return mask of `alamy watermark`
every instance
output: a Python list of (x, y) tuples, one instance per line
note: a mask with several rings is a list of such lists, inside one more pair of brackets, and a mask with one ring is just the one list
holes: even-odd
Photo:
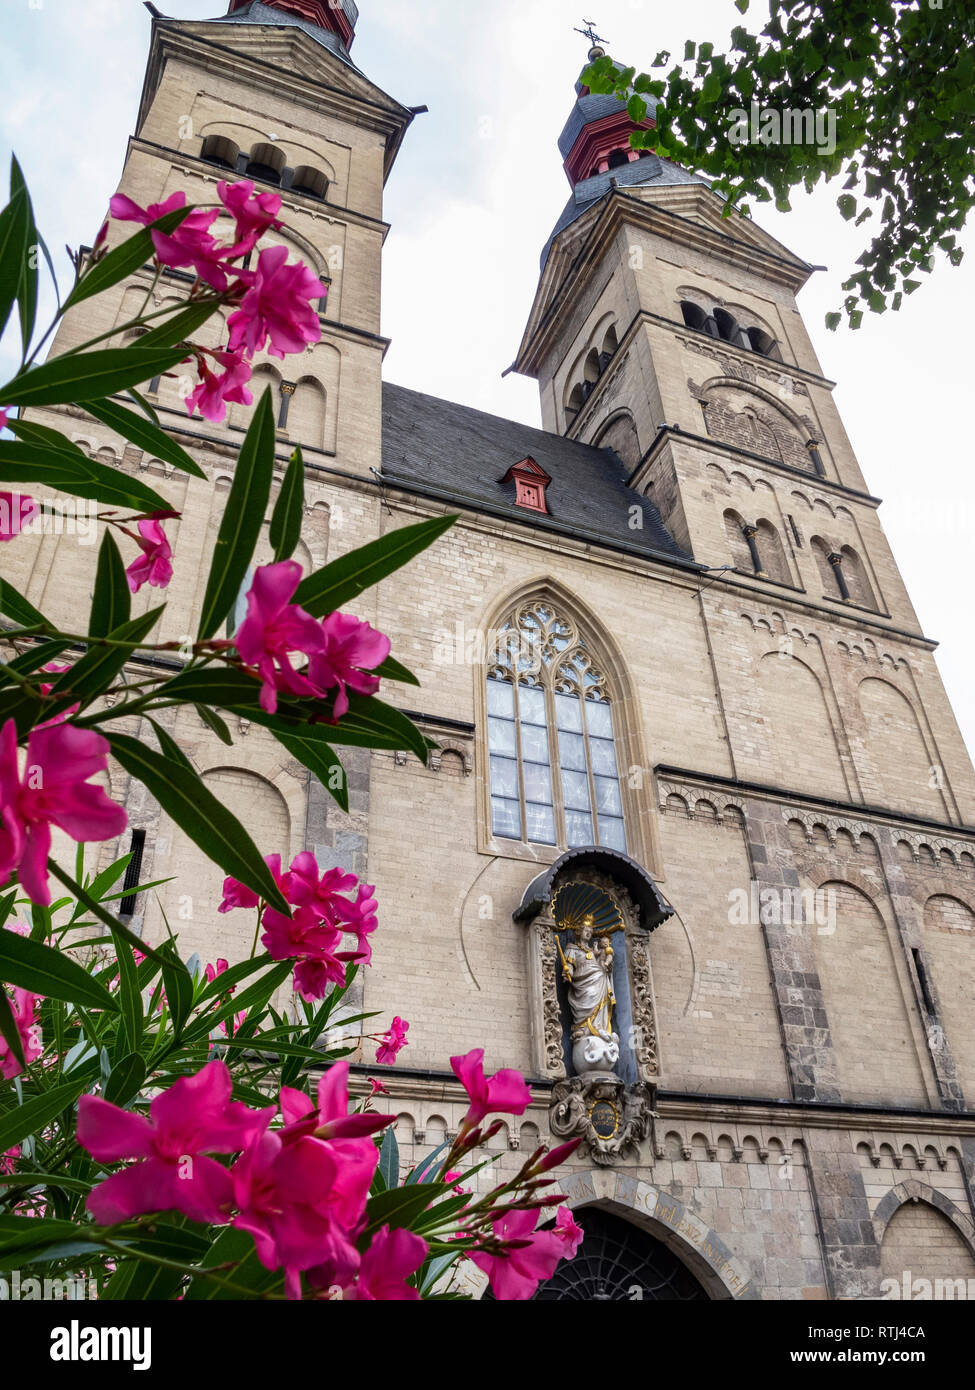
[(76, 498), (54, 499), (37, 499), (25, 494), (0, 492), (0, 533), (7, 535), (35, 535), (76, 536), (80, 545), (93, 545), (97, 537), (98, 525), (98, 504), (89, 499)]
[(747, 889), (741, 888), (729, 890), (729, 925), (765, 926), (779, 926), (800, 929), (804, 926), (816, 926), (818, 935), (832, 935), (836, 932), (837, 914), (836, 890), (831, 887), (817, 889), (762, 886), (759, 882), (752, 880)]
[(761, 106), (753, 100), (748, 111), (738, 107), (730, 112), (728, 138), (733, 145), (760, 144), (768, 146), (779, 145), (802, 145), (815, 146), (820, 155), (832, 155), (836, 149), (836, 110), (829, 108), (822, 110), (787, 108), (782, 110)]

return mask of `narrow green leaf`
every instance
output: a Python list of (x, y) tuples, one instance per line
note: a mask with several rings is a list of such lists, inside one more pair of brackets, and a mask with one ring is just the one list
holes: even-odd
[(138, 779), (159, 802), (163, 809), (224, 872), (245, 884), (280, 911), (289, 914), (288, 906), (256, 845), (237, 819), (194, 773), (126, 735), (108, 733), (113, 755), (126, 771)]
[(191, 304), (176, 313), (171, 317), (160, 322), (139, 337), (139, 347), (164, 347), (178, 344), (190, 339), (212, 316), (218, 305), (205, 304)]
[(371, 1232), (387, 1224), (392, 1228), (410, 1228), (415, 1219), (434, 1201), (450, 1190), (438, 1182), (399, 1187), (371, 1196), (368, 1200), (366, 1210), (367, 1232)]
[(106, 399), (98, 401), (86, 401), (81, 403), (84, 410), (148, 453), (197, 478), (206, 480), (206, 474), (185, 450), (161, 429), (115, 402)]
[(24, 355), (28, 351), (35, 327), (38, 295), (38, 271), (36, 261), (37, 253), (40, 249), (39, 240), (30, 197), (22, 171), (16, 157), (12, 156), (10, 185), (12, 198), (22, 191), (26, 203), (27, 223), (27, 253), (23, 259), (17, 297), (21, 328), (21, 336)]
[(397, 530), (346, 555), (306, 578), (298, 588), (294, 601), (316, 617), (323, 617), (356, 598), (363, 592), (405, 565), (428, 547), (453, 525), (458, 517), (451, 515), (436, 518)]
[(342, 810), (347, 813), (349, 808), (347, 779), (343, 765), (337, 754), (325, 741), (305, 739), (300, 733), (293, 734), (276, 731), (275, 736), (280, 744), (303, 766), (310, 770), (323, 786), (328, 790)]
[(399, 1183), (399, 1148), (392, 1125), (385, 1130), (380, 1151), (378, 1170), (384, 1181), (387, 1189), (395, 1189)]
[[(91, 1076), (84, 1070), (70, 1081), (30, 1099), (10, 1112), (0, 1116), (0, 1152), (4, 1152), (28, 1137), (41, 1131), (63, 1111), (74, 1105), (78, 1097), (91, 1083)], [(5, 1245), (4, 1232), (0, 1224), (0, 1246)]]
[(0, 440), (0, 481), (20, 483), (40, 483), (61, 491), (116, 507), (130, 508), (142, 514), (170, 510), (169, 503), (159, 494), (134, 477), (87, 458), (78, 451), (42, 446), (26, 438), (28, 426), (12, 419), (10, 428), (23, 437), (12, 441)]
[(80, 884), (63, 870), (54, 859), (48, 859), (48, 871), (64, 885), (74, 897), (84, 905), (88, 911), (109, 927), (113, 935), (117, 934), (131, 946), (161, 965), (166, 963), (156, 950), (143, 941), (122, 922), (113, 916)]
[(302, 452), (299, 446), (292, 454), (272, 516), (269, 538), (274, 550), (274, 562), (290, 559), (300, 538), (304, 503), (304, 469)]
[(113, 1068), (104, 1091), (104, 1098), (111, 1103), (124, 1107), (137, 1096), (145, 1081), (147, 1069), (145, 1060), (137, 1051), (124, 1055)]
[(48, 998), (80, 1004), (87, 1008), (118, 1012), (118, 1004), (106, 989), (73, 959), (64, 952), (4, 930), (0, 935), (0, 980)]
[(89, 626), (89, 635), (96, 637), (107, 637), (110, 633), (130, 620), (131, 597), (123, 563), (116, 543), (110, 529), (106, 528), (99, 551), (96, 573), (96, 579)]
[(50, 626), (47, 619), (16, 590), (7, 580), (0, 578), (0, 612), (23, 626), (33, 626), (37, 624), (44, 624)]
[(29, 253), (31, 216), (25, 189), (21, 188), (12, 197), (0, 215), (0, 334), (4, 329), (19, 292), (23, 267)]
[(217, 737), (225, 746), (233, 746), (233, 738), (228, 727), (225, 722), (215, 711), (210, 709), (205, 705), (199, 703), (195, 705), (196, 711), (201, 720)]
[[(8, 995), (0, 983), (0, 1034), (22, 1069), (27, 1066), (22, 1040)], [(0, 973), (3, 973), (3, 964), (0, 960)], [(12, 936), (14, 933), (6, 932), (3, 936)], [(7, 983), (15, 984), (16, 982), (12, 980)]]
[(174, 1034), (178, 1038), (192, 1009), (194, 990), (193, 981), (184, 963), (179, 956), (174, 942), (170, 939), (160, 945), (160, 953), (166, 960), (162, 972), (166, 998), (173, 1024)]
[(421, 685), (420, 680), (407, 668), (391, 656), (379, 667), (375, 668), (375, 674), (383, 678), (397, 681), (397, 682), (417, 687)]
[(119, 983), (118, 998), (121, 1011), (125, 1038), (131, 1051), (138, 1052), (142, 1038), (144, 1018), (142, 1001), (136, 967), (131, 948), (128, 944), (113, 932), (116, 957), (119, 967)]
[(17, 376), (0, 388), (0, 399), (6, 403), (27, 406), (62, 404), (101, 398), (140, 384), (172, 368), (186, 356), (185, 348), (145, 348), (137, 344), (128, 347), (103, 349), (58, 356)]
[(203, 604), (199, 636), (202, 641), (212, 637), (236, 600), (259, 538), (269, 498), (273, 473), (275, 430), (270, 391), (267, 387), (257, 407), (238, 457), (233, 484), (229, 492), (215, 548)]
[(50, 693), (52, 697), (71, 697), (72, 703), (78, 700), (84, 702), (104, 692), (159, 619), (166, 605), (162, 605), (121, 625), (109, 634), (111, 641), (124, 646), (108, 646), (92, 645), (80, 660), (58, 677)]
[(167, 214), (125, 241), (108, 253), (85, 273), (66, 300), (64, 310), (69, 309), (93, 295), (101, 293), (138, 270), (154, 257), (155, 253), (151, 235), (153, 229), (169, 234), (173, 232), (195, 208), (191, 205)]

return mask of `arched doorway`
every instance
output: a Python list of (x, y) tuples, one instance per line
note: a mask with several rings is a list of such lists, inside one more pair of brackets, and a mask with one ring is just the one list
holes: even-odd
[(617, 1215), (595, 1208), (587, 1208), (573, 1212), (575, 1220), (584, 1228), (585, 1237), (574, 1259), (562, 1262), (552, 1279), (540, 1286), (533, 1301), (705, 1301), (710, 1297), (701, 1284), (674, 1252), (646, 1231)]

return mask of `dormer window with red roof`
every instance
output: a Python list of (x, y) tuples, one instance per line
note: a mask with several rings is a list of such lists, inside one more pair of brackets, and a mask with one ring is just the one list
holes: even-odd
[(548, 515), (546, 489), (552, 480), (532, 457), (528, 456), (518, 464), (512, 466), (500, 481), (502, 485), (514, 481), (516, 491), (515, 502), (517, 506)]

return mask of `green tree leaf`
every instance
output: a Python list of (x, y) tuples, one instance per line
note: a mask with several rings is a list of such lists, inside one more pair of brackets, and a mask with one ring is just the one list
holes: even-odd
[(133, 274), (153, 258), (155, 252), (151, 232), (155, 229), (170, 235), (194, 209), (192, 205), (171, 212), (144, 228), (109, 252), (83, 275), (65, 302), (64, 309), (66, 311), (94, 295), (99, 294)]
[(275, 731), (277, 740), (293, 758), (311, 771), (321, 784), (328, 790), (342, 810), (347, 813), (349, 808), (347, 779), (342, 762), (329, 744), (323, 741), (305, 738), (300, 734)]
[(272, 515), (269, 538), (274, 550), (275, 563), (288, 559), (292, 556), (300, 538), (304, 503), (304, 468), (302, 452), (299, 446), (292, 454)]
[(104, 1098), (111, 1103), (124, 1107), (137, 1096), (145, 1081), (147, 1073), (146, 1060), (137, 1052), (132, 1052), (123, 1056), (113, 1067), (104, 1091)]
[(379, 539), (349, 553), (306, 578), (298, 588), (294, 601), (316, 617), (323, 617), (355, 599), (363, 592), (398, 570), (427, 548), (451, 527), (457, 519), (456, 514), (440, 517), (393, 531)]
[(65, 706), (79, 700), (84, 703), (104, 692), (157, 622), (165, 606), (163, 605), (122, 624), (108, 635), (108, 640), (121, 645), (104, 646), (92, 645), (82, 658), (56, 679), (49, 694), (51, 698), (65, 696)]
[(0, 215), (0, 334), (5, 327), (18, 296), (25, 264), (29, 255), (31, 219), (26, 189), (21, 187), (13, 195)]
[(70, 956), (63, 952), (8, 931), (0, 931), (0, 980), (45, 997), (117, 1014), (119, 1007), (112, 994)]
[(12, 156), (10, 186), (12, 199), (22, 192), (26, 204), (27, 224), (27, 253), (23, 259), (17, 297), (23, 352), (27, 354), (35, 327), (38, 295), (38, 273), (36, 261), (40, 244), (30, 197), (17, 157)]
[[(146, 452), (197, 478), (206, 480), (206, 474), (184, 449), (164, 431), (138, 415), (113, 401), (107, 399), (98, 401), (84, 401), (81, 406), (88, 413)], [(140, 347), (145, 342), (140, 339)]]
[(172, 368), (186, 356), (184, 348), (146, 348), (136, 344), (122, 348), (97, 349), (77, 354), (63, 354), (20, 374), (0, 388), (0, 400), (23, 407), (59, 404), (73, 404), (79, 401), (96, 400), (142, 383)]
[(86, 458), (80, 451), (69, 448), (57, 449), (34, 441), (31, 437), (32, 427), (29, 422), (11, 420), (8, 425), (19, 437), (12, 441), (0, 440), (0, 480), (7, 483), (27, 484), (36, 483), (112, 507), (130, 509), (147, 514), (171, 510), (167, 500), (134, 477)]
[(89, 626), (89, 635), (96, 637), (106, 637), (113, 631), (130, 620), (131, 596), (121, 556), (111, 531), (106, 528), (99, 551), (95, 584)]
[(243, 883), (279, 910), (290, 916), (289, 909), (257, 847), (238, 820), (204, 784), (196, 774), (126, 735), (108, 733), (112, 754), (127, 772), (141, 782), (158, 801), (162, 808), (225, 873)]
[[(0, 1034), (22, 1069), (27, 1066), (21, 1037), (9, 998), (4, 989), (0, 986)], [(4, 936), (10, 936), (14, 933), (6, 932)]]
[(259, 538), (270, 494), (274, 460), (275, 430), (270, 391), (267, 387), (257, 407), (238, 457), (233, 483), (228, 496), (215, 548), (203, 604), (199, 635), (201, 641), (212, 637), (235, 603)]
[[(92, 1082), (87, 1072), (82, 1069), (71, 1081), (31, 1098), (0, 1116), (0, 1152), (4, 1152), (33, 1134), (41, 1132), (62, 1112), (73, 1106), (79, 1096)], [(0, 1247), (6, 1247), (5, 1233), (0, 1224)], [(77, 1234), (77, 1228), (72, 1227), (72, 1233)], [(34, 1222), (39, 1227), (46, 1223)], [(45, 1240), (51, 1235), (48, 1231)]]

